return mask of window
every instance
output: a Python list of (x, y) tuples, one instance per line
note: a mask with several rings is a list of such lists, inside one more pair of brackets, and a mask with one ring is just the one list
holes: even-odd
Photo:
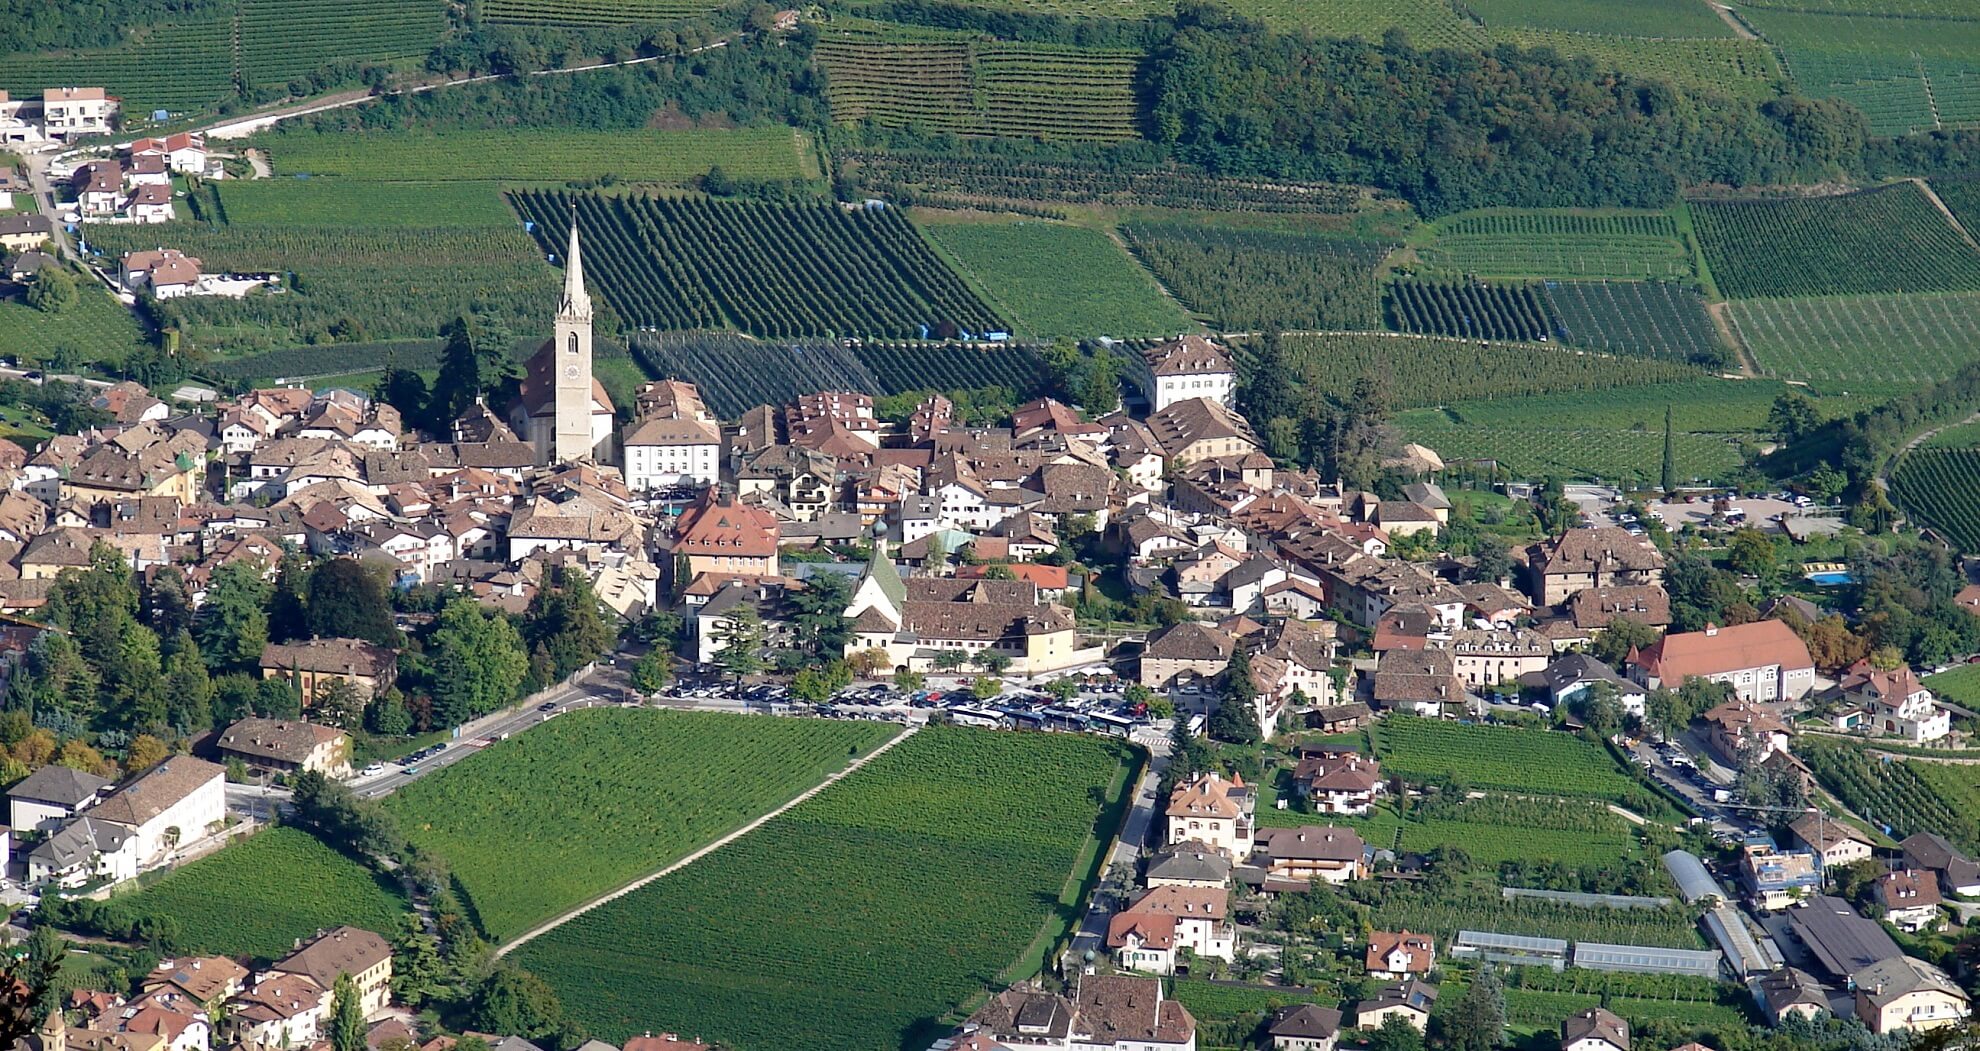
[(579, 349), (579, 338), (577, 332), (571, 332), (568, 337), (567, 344), (567, 354), (576, 355)]

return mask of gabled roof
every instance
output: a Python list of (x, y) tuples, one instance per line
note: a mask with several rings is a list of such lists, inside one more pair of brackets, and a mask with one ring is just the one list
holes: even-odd
[(1622, 1018), (1601, 1007), (1591, 1007), (1572, 1015), (1562, 1023), (1562, 1043), (1564, 1047), (1578, 1041), (1588, 1039), (1601, 1040), (1623, 1051), (1630, 1051), (1631, 1044), (1629, 1026)]
[(89, 813), (95, 817), (135, 828), (142, 826), (205, 786), (224, 779), (225, 771), (221, 766), (187, 756), (173, 756), (153, 767), (96, 805)]
[(1281, 1037), (1328, 1041), (1337, 1036), (1343, 1014), (1338, 1010), (1311, 1003), (1277, 1009), (1267, 1027), (1267, 1034), (1275, 1039)]
[(1726, 627), (1709, 626), (1705, 631), (1667, 635), (1637, 655), (1635, 662), (1666, 683), (1678, 683), (1690, 677), (1705, 677), (1745, 669), (1778, 665), (1785, 670), (1812, 669), (1814, 663), (1804, 642), (1788, 625), (1776, 619)]
[(38, 801), (72, 807), (99, 794), (115, 783), (94, 774), (57, 765), (48, 765), (34, 772), (7, 790), (8, 798)]
[(1260, 829), (1254, 838), (1258, 850), (1274, 861), (1291, 860), (1350, 862), (1362, 860), (1365, 853), (1365, 844), (1361, 837), (1351, 829), (1332, 826), (1302, 826), (1294, 828)]
[(1152, 347), (1145, 354), (1151, 373), (1156, 376), (1198, 375), (1234, 372), (1230, 355), (1223, 347), (1199, 335), (1190, 334)]

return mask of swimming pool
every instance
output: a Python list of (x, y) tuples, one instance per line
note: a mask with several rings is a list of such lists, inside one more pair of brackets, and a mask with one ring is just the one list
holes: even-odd
[(1846, 571), (1831, 571), (1808, 574), (1805, 579), (1817, 586), (1825, 587), (1840, 586), (1853, 583), (1854, 579), (1853, 575)]

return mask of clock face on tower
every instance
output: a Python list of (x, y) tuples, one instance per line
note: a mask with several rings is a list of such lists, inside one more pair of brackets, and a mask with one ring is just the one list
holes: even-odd
[(565, 368), (564, 372), (566, 377), (572, 379), (578, 379), (581, 369), (576, 365), (570, 365)]

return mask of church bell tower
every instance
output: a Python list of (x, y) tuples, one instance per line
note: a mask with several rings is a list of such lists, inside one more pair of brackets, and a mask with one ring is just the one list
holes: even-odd
[(554, 354), (555, 425), (552, 463), (565, 463), (594, 457), (592, 347), (593, 305), (584, 285), (579, 236), (574, 213), (565, 268), (565, 287), (555, 323)]

